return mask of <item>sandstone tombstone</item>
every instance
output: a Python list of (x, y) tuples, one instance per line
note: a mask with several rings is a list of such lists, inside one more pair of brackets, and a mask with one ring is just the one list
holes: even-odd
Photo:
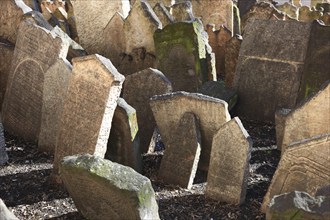
[(298, 19), (298, 8), (295, 6), (287, 2), (286, 2), (282, 5), (280, 5), (276, 6), (277, 9), (281, 11), (286, 13), (286, 14), (292, 18), (297, 19)]
[(168, 10), (164, 5), (163, 3), (157, 3), (154, 7), (153, 9), (155, 13), (161, 22), (163, 27), (174, 22), (174, 19)]
[(301, 77), (303, 73), (304, 63), (308, 45), (311, 28), (311, 24), (294, 21), (255, 20), (248, 24), (246, 31), (243, 36), (243, 41), (240, 50), (233, 86), (238, 93), (239, 101), (238, 115), (250, 118), (251, 119), (265, 121), (274, 121), (274, 115), (277, 108), (292, 108), (296, 105), (297, 95), (299, 90)]
[(1, 118), (0, 121), (0, 166), (5, 164), (6, 162), (7, 164), (8, 159), (9, 159), (7, 154), (5, 146), (6, 144), (5, 145), (5, 140), (3, 128), (1, 121)]
[(312, 9), (307, 6), (303, 6), (299, 8), (298, 13), (298, 20), (304, 22), (311, 22), (315, 20), (320, 19), (322, 15), (322, 12), (315, 10), (317, 9), (312, 8)]
[(158, 176), (165, 182), (168, 183), (178, 185), (184, 188), (191, 189), (197, 169), (198, 165), (199, 158), (201, 150), (201, 137), (199, 125), (199, 121), (193, 113), (187, 112), (182, 117), (179, 122), (177, 127), (174, 132), (174, 135), (166, 147), (163, 158), (162, 158)]
[(123, 97), (132, 107), (136, 109), (137, 115), (137, 120), (139, 125), (141, 153), (146, 153), (148, 150), (149, 144), (154, 130), (156, 126), (155, 120), (152, 114), (152, 111), (149, 105), (149, 100), (152, 96), (157, 95), (161, 95), (167, 93), (172, 92), (172, 88), (171, 84), (164, 74), (155, 69), (149, 68), (127, 76), (123, 85)]
[(38, 140), (40, 130), (43, 99), (43, 92), (45, 76), (46, 71), (59, 59), (66, 60), (66, 57), (70, 43), (69, 39), (65, 38), (62, 31), (56, 26), (51, 32), (36, 25), (27, 20), (19, 25), (18, 35), (10, 72), (7, 84), (7, 90), (4, 99), (2, 111), (2, 116), (3, 124), (6, 130), (11, 133), (21, 137), (29, 141), (34, 141)]
[(330, 145), (330, 134), (311, 138), (293, 144), (287, 148), (282, 157), (266, 194), (261, 208), (264, 213), (273, 196), (293, 191), (295, 190), (307, 192), (311, 195), (314, 195), (318, 188), (329, 183), (330, 175), (329, 171), (330, 169), (330, 159), (329, 155)]
[(10, 74), (11, 63), (13, 56), (14, 52), (14, 48), (15, 46), (8, 41), (7, 41), (0, 39), (0, 111), (1, 113), (2, 105), (3, 101), (6, 90), (7, 83), (9, 72)]
[(195, 17), (194, 18), (192, 4), (190, 1), (184, 1), (182, 2), (181, 2), (171, 5), (170, 12), (173, 17), (174, 21), (177, 22), (190, 21), (194, 21)]
[(199, 87), (205, 82), (209, 80), (216, 80), (216, 76), (214, 56), (211, 48), (208, 43), (208, 38), (207, 34), (204, 30), (203, 25), (199, 20), (192, 22), (180, 22), (168, 25), (164, 29), (156, 31), (154, 35), (157, 58), (158, 62), (159, 62), (158, 69), (171, 81), (174, 91), (179, 91), (196, 92)]
[(104, 157), (107, 148), (107, 144), (110, 132), (112, 119), (117, 104), (117, 100), (120, 94), (122, 85), (124, 78), (116, 69), (109, 60), (99, 55), (92, 55), (73, 59), (73, 69), (68, 88), (67, 97), (64, 104), (59, 124), (59, 128), (54, 159), (54, 170), (55, 178), (58, 173), (58, 168), (60, 161), (64, 156), (82, 153), (89, 153), (97, 156)]
[(78, 210), (85, 218), (98, 220), (111, 219), (160, 219), (158, 213), (158, 206), (155, 198), (155, 194), (150, 181), (147, 177), (143, 176), (136, 172), (131, 168), (109, 161), (100, 157), (85, 154), (83, 155), (65, 157), (61, 164), (60, 173), (64, 183)]
[(162, 140), (166, 147), (170, 142), (174, 132), (181, 118), (186, 112), (190, 112), (199, 117), (202, 141), (201, 145), (202, 147), (201, 152), (201, 156), (199, 164), (199, 168), (207, 171), (209, 165), (209, 161), (213, 136), (223, 124), (230, 120), (227, 103), (219, 99), (214, 98), (196, 93), (176, 92), (152, 97), (150, 101), (150, 105), (162, 138)]
[(72, 67), (70, 62), (59, 59), (46, 71), (44, 78), (43, 96), (41, 121), (39, 138), (38, 139), (38, 147), (39, 151), (47, 152), (53, 154), (54, 154), (56, 145), (57, 136), (59, 128), (59, 121), (63, 108), (64, 101), (66, 97), (66, 94), (71, 74)]
[(235, 80), (236, 67), (238, 60), (240, 47), (243, 39), (241, 35), (236, 35), (233, 37), (228, 41), (227, 42), (225, 46), (225, 82), (227, 87), (229, 88), (233, 88), (233, 83)]
[(112, 120), (112, 124), (108, 141), (107, 146), (107, 150), (104, 158), (123, 165), (128, 166), (140, 173), (142, 172), (142, 160), (140, 148), (139, 129), (136, 114), (136, 110), (132, 106), (128, 105), (124, 99), (120, 98), (117, 101), (118, 105), (117, 106)]
[(216, 133), (213, 138), (210, 162), (207, 180), (206, 196), (220, 201), (235, 204), (242, 204), (245, 200), (247, 184), (247, 180), (249, 173), (249, 166), (250, 154), (252, 147), (252, 140), (239, 119), (236, 117), (230, 121), (223, 125)]

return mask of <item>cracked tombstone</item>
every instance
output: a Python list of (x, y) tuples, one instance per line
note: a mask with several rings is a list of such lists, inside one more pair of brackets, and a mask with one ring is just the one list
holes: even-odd
[(0, 120), (0, 166), (6, 164), (9, 158), (8, 159), (8, 154), (7, 154), (5, 146), (6, 146), (5, 141), (4, 132), (1, 120), (1, 117)]
[(215, 61), (214, 55), (210, 46), (208, 43), (208, 38), (207, 34), (204, 30), (203, 25), (199, 19), (193, 22), (180, 22), (167, 25), (164, 29), (156, 31), (154, 35), (157, 58), (159, 64), (158, 69), (169, 79), (172, 84), (174, 91), (179, 91), (196, 92), (199, 87), (205, 82), (211, 80), (216, 80)]
[(161, 161), (158, 177), (167, 183), (178, 185), (184, 188), (191, 189), (197, 169), (198, 165), (199, 158), (201, 150), (201, 137), (198, 118), (192, 113), (186, 111), (178, 123), (178, 125), (175, 129), (174, 135), (166, 147), (164, 154)]
[(155, 69), (149, 68), (127, 76), (123, 85), (123, 97), (132, 107), (136, 109), (137, 115), (137, 120), (139, 125), (141, 153), (146, 153), (148, 149), (152, 135), (156, 126), (155, 120), (152, 114), (152, 111), (149, 105), (149, 99), (155, 95), (161, 95), (167, 93), (172, 92), (172, 86), (170, 81), (165, 77), (163, 73)]
[(249, 163), (252, 146), (252, 140), (251, 138), (243, 126), (239, 118), (235, 117), (230, 121), (223, 125), (216, 133), (213, 138), (210, 162), (207, 180), (206, 197), (214, 199), (223, 202), (227, 202), (233, 204), (242, 204), (245, 200), (249, 170)]
[(131, 168), (110, 161), (97, 156), (93, 156), (85, 153), (84, 155), (68, 156), (63, 159), (60, 166), (60, 174), (65, 186), (79, 211), (85, 218), (98, 220), (111, 219), (150, 219), (159, 220), (158, 208), (151, 182), (148, 178), (136, 172)]
[(0, 38), (0, 112), (1, 112), (3, 100), (6, 92), (7, 82), (10, 71), (12, 59), (13, 59), (14, 51), (15, 46), (8, 41), (6, 41)]
[(142, 160), (140, 148), (139, 128), (137, 122), (136, 111), (133, 107), (126, 103), (125, 99), (119, 98), (117, 101), (117, 106), (112, 120), (112, 124), (108, 141), (107, 146), (107, 150), (104, 158), (110, 160), (132, 168), (141, 174), (142, 170)]
[(73, 69), (68, 88), (67, 97), (65, 101), (60, 119), (54, 159), (54, 166), (53, 173), (56, 181), (60, 161), (64, 156), (82, 153), (89, 153), (102, 157), (106, 154), (108, 140), (111, 127), (112, 118), (117, 105), (117, 100), (120, 94), (124, 76), (119, 73), (116, 68), (112, 65), (111, 61), (99, 55), (92, 55), (73, 59)]
[(196, 115), (200, 119), (200, 124), (202, 143), (201, 155), (199, 164), (199, 168), (205, 171), (208, 170), (213, 136), (223, 124), (230, 120), (227, 103), (222, 100), (196, 93), (177, 92), (151, 97), (150, 101), (150, 105), (162, 138), (162, 140), (166, 147), (170, 142), (181, 118), (186, 112), (190, 112)]

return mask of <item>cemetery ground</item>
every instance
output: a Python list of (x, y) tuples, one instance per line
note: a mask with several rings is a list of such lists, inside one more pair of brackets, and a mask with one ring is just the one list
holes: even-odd
[[(272, 124), (258, 123), (253, 121), (241, 120), (244, 126), (253, 140), (253, 148), (250, 161), (250, 175), (248, 179), (248, 185), (245, 203), (239, 206), (222, 203), (205, 198), (204, 194), (206, 186), (206, 173), (198, 171), (195, 178), (193, 186), (191, 190), (184, 189), (177, 186), (169, 185), (165, 184), (158, 180), (157, 176), (163, 151), (161, 149), (155, 153), (147, 154), (143, 157), (143, 175), (147, 176), (151, 181), (156, 194), (156, 198), (159, 208), (159, 216), (163, 219), (265, 219), (265, 215), (260, 212), (260, 207), (280, 158), (280, 152), (276, 150), (275, 126)], [(52, 156), (37, 151), (37, 145), (33, 143), (28, 143), (5, 132), (6, 144), (7, 152), (10, 158), (9, 162), (0, 169), (0, 196), (8, 207), (19, 219), (84, 219), (77, 211), (72, 200), (69, 195), (63, 187), (53, 184), (50, 178), (52, 170)], [(86, 189), (92, 193), (94, 189)]]

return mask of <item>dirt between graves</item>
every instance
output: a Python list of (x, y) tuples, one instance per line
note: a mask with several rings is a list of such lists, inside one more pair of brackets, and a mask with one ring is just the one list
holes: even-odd
[[(151, 180), (156, 193), (156, 197), (159, 207), (159, 212), (161, 219), (260, 219), (265, 219), (265, 215), (260, 212), (260, 207), (273, 175), (279, 162), (280, 152), (276, 150), (275, 135), (275, 127), (271, 124), (262, 124), (251, 121), (242, 120), (244, 126), (253, 140), (253, 149), (250, 162), (251, 165), (246, 200), (244, 204), (240, 206), (223, 203), (205, 198), (204, 193), (206, 185), (206, 174), (201, 172), (197, 172), (193, 187), (190, 191), (176, 186), (164, 184), (156, 178), (162, 156), (162, 152), (146, 155), (143, 157), (144, 167), (143, 174)], [(0, 197), (14, 214), (20, 219), (68, 219), (72, 220), (79, 219), (84, 219), (79, 213), (68, 193), (62, 187), (52, 184), (48, 177), (50, 176), (52, 167), (52, 156), (47, 154), (38, 152), (36, 144), (32, 143), (27, 143), (20, 139), (5, 133), (6, 141), (6, 148), (10, 159), (9, 163), (0, 168)]]

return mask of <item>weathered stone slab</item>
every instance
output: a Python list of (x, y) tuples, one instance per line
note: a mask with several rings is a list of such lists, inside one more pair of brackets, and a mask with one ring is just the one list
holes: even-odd
[(179, 91), (196, 92), (203, 82), (210, 80), (216, 80), (216, 74), (214, 60), (214, 54), (212, 54), (212, 50), (208, 43), (208, 39), (207, 34), (204, 30), (203, 25), (199, 20), (192, 22), (180, 22), (168, 25), (164, 29), (156, 31), (154, 35), (157, 58), (159, 64), (158, 69), (163, 72), (166, 77), (171, 81), (174, 91)]
[(181, 22), (185, 21), (189, 22), (194, 21), (195, 18), (193, 14), (193, 10), (191, 1), (184, 1), (176, 3), (172, 5), (171, 4), (170, 10), (171, 14), (173, 17), (175, 22)]
[(152, 96), (157, 95), (161, 95), (167, 93), (172, 92), (172, 88), (171, 84), (164, 74), (155, 69), (149, 68), (130, 75), (126, 77), (123, 87), (123, 97), (132, 107), (136, 109), (137, 115), (138, 125), (139, 123), (141, 153), (146, 153), (148, 150), (149, 144), (154, 130), (156, 126), (155, 120), (152, 114), (152, 111), (149, 105), (149, 100)]
[(161, 163), (159, 171), (159, 176), (164, 182), (180, 186), (191, 190), (198, 165), (199, 158), (201, 150), (201, 137), (199, 125), (199, 121), (193, 113), (187, 112), (182, 116), (174, 133), (174, 135), (169, 143), (166, 147)]
[(236, 68), (238, 60), (240, 47), (243, 39), (241, 35), (236, 35), (233, 37), (228, 41), (227, 42), (225, 46), (225, 82), (227, 87), (229, 88), (233, 88), (233, 83), (235, 80), (236, 72)]
[(233, 85), (234, 89), (237, 91), (241, 108), (238, 108), (238, 115), (261, 121), (274, 121), (274, 115), (277, 108), (293, 108), (296, 104), (297, 97), (299, 89), (301, 77), (303, 73), (304, 65), (309, 39), (311, 28), (311, 24), (294, 21), (281, 21), (259, 20), (255, 20), (248, 24), (240, 50), (236, 72)]
[(2, 116), (3, 124), (6, 130), (11, 133), (21, 137), (29, 141), (37, 141), (40, 130), (43, 99), (43, 92), (45, 76), (46, 71), (59, 59), (66, 60), (66, 57), (70, 43), (68, 37), (57, 27), (50, 31), (35, 25), (28, 20), (21, 23), (19, 27), (18, 35), (10, 72), (8, 79), (6, 92), (2, 108)]
[(161, 22), (163, 27), (164, 27), (169, 24), (174, 23), (174, 19), (173, 17), (168, 10), (164, 5), (163, 3), (157, 3), (154, 7), (153, 9), (155, 13)]
[(122, 85), (124, 78), (115, 68), (109, 60), (99, 55), (89, 55), (91, 56), (81, 57), (73, 59), (73, 69), (72, 76), (69, 83), (67, 95), (67, 99), (65, 100), (63, 109), (59, 124), (59, 131), (56, 145), (56, 149), (54, 159), (54, 175), (58, 174), (58, 168), (60, 160), (67, 155), (72, 155), (80, 153), (89, 153), (97, 156), (104, 157), (107, 148), (107, 144), (110, 132), (112, 119), (117, 104), (117, 100), (120, 94)]
[(329, 171), (330, 169), (330, 159), (329, 155), (330, 145), (330, 133), (319, 137), (315, 137), (293, 144), (284, 152), (277, 169), (274, 175), (270, 186), (266, 194), (261, 208), (264, 213), (268, 204), (273, 196), (293, 191), (295, 190), (307, 192), (311, 195), (314, 195), (318, 188), (329, 183), (330, 175)]
[(276, 6), (277, 9), (281, 11), (286, 13), (289, 16), (294, 19), (298, 19), (298, 9), (297, 7), (293, 5), (288, 2), (285, 2), (284, 4)]
[(249, 166), (250, 154), (252, 147), (252, 140), (242, 124), (239, 118), (235, 117), (230, 121), (223, 125), (216, 133), (213, 138), (211, 155), (207, 181), (206, 196), (219, 201), (235, 204), (242, 204), (245, 200), (247, 184), (247, 180), (249, 173)]
[(100, 157), (85, 154), (80, 156), (71, 156), (65, 157), (61, 164), (60, 170), (61, 176), (68, 191), (80, 213), (87, 219), (103, 220), (106, 219), (160, 219), (158, 213), (158, 206), (155, 198), (155, 194), (150, 181), (147, 177), (140, 175), (131, 168), (114, 163)]
[(313, 219), (317, 220), (326, 219), (330, 219), (330, 209), (329, 211), (330, 203), (330, 197), (313, 197), (308, 194), (309, 193), (297, 191), (292, 192), (274, 196), (270, 203), (269, 207), (266, 213), (266, 219), (269, 220), (292, 219)]
[(276, 122), (279, 126), (283, 125), (283, 129), (276, 130), (277, 138), (278, 141), (283, 140), (281, 142), (277, 142), (277, 147), (281, 150), (283, 154), (289, 145), (295, 142), (299, 141), (316, 136), (324, 134), (330, 133), (330, 116), (329, 112), (330, 106), (330, 84), (328, 81), (324, 87), (324, 88), (312, 97), (311, 97), (299, 106), (286, 114), (281, 122), (281, 117), (278, 117), (278, 121)]
[(7, 208), (2, 199), (0, 199), (0, 219), (3, 220), (20, 220)]
[(202, 150), (199, 164), (199, 168), (206, 170), (208, 169), (213, 136), (220, 127), (225, 123), (230, 120), (227, 103), (219, 99), (214, 98), (196, 93), (176, 92), (152, 97), (150, 101), (150, 105), (162, 138), (162, 140), (166, 146), (169, 144), (174, 134), (173, 133), (184, 113), (189, 112), (194, 113), (200, 120), (200, 126), (202, 138)]
[(47, 152), (53, 154), (54, 154), (56, 145), (57, 136), (59, 129), (59, 121), (63, 108), (64, 100), (66, 99), (66, 95), (69, 81), (71, 76), (72, 67), (70, 63), (66, 61), (59, 59), (49, 68), (45, 74), (44, 81), (43, 93), (42, 112), (40, 130), (38, 141), (38, 147), (39, 151)]
[(6, 90), (7, 82), (10, 71), (12, 58), (13, 58), (14, 50), (14, 45), (7, 41), (0, 39), (0, 112), (1, 110), (4, 97)]
[(5, 145), (6, 145), (5, 142), (4, 132), (1, 120), (0, 118), (0, 166), (5, 164), (8, 160), (9, 159), (8, 156), (6, 152)]
[(112, 120), (112, 124), (108, 141), (107, 146), (107, 150), (104, 158), (123, 165), (128, 166), (140, 173), (142, 172), (142, 159), (141, 155), (140, 146), (139, 129), (137, 120), (136, 111), (132, 106), (128, 105), (124, 99), (120, 98), (117, 101), (117, 106)]

